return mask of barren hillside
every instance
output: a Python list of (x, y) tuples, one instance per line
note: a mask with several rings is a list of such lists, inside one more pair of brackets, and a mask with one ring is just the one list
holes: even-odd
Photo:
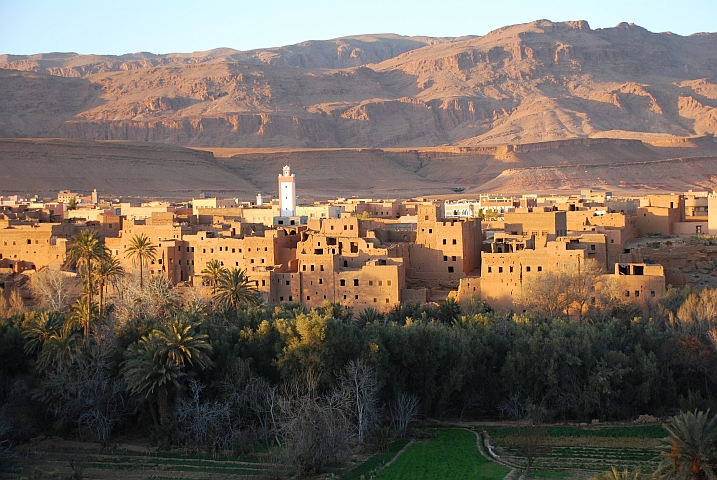
[(538, 193), (602, 187), (617, 191), (679, 191), (717, 188), (717, 142), (711, 137), (647, 143), (638, 140), (582, 139), (493, 147), (442, 147), (371, 149), (233, 149), (217, 148), (202, 150), (142, 142), (95, 142), (49, 139), (0, 139), (0, 193), (37, 193), (49, 197), (62, 188), (89, 192), (93, 188), (115, 195), (147, 197), (188, 198), (204, 192), (222, 196), (237, 196), (247, 199), (261, 193), (266, 197), (276, 195), (276, 179), (283, 165), (290, 164), (297, 177), (297, 194), (301, 197), (322, 198), (353, 195), (380, 198), (438, 195), (464, 196), (479, 193)]
[(212, 147), (288, 147), (292, 148), (470, 146), (532, 143), (575, 138), (602, 137), (645, 139), (685, 137), (717, 133), (717, 34), (702, 34), (685, 37), (668, 33), (655, 34), (631, 23), (593, 31), (585, 21), (558, 23), (543, 20), (507, 27), (477, 38), (443, 39), (389, 35), (360, 36), (245, 52), (223, 49), (187, 54), (156, 55), (143, 53), (115, 57), (56, 54), (0, 57), (0, 137), (57, 137), (87, 140), (123, 140)]

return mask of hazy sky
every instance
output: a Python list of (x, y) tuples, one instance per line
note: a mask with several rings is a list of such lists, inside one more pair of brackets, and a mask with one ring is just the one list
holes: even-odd
[(621, 22), (633, 22), (654, 32), (669, 31), (682, 35), (717, 30), (717, 0), (574, 0), (570, 1), (510, 0), (268, 0), (208, 0), (204, 1), (128, 0), (0, 0), (0, 53), (25, 54), (56, 51), (72, 51), (80, 53), (117, 54), (145, 51), (159, 53), (200, 51), (221, 47), (243, 50), (291, 44), (310, 39), (324, 39), (367, 33), (395, 33), (405, 35), (447, 36), (482, 35), (498, 27), (545, 18), (554, 21), (586, 19), (592, 28), (611, 27)]

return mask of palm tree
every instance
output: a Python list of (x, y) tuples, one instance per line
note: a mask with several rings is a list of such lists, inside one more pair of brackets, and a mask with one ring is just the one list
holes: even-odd
[(99, 315), (102, 316), (106, 287), (110, 284), (116, 287), (119, 280), (123, 277), (125, 272), (119, 261), (116, 257), (108, 257), (95, 264), (94, 272), (94, 276), (98, 284), (99, 294)]
[(125, 250), (125, 256), (132, 259), (134, 265), (139, 264), (140, 274), (140, 288), (143, 288), (143, 266), (156, 259), (156, 246), (154, 245), (149, 237), (143, 233), (141, 234), (137, 234), (130, 240), (129, 245)]
[(663, 458), (654, 475), (659, 478), (682, 479), (717, 479), (717, 416), (708, 421), (709, 412), (695, 411), (680, 414), (672, 418), (670, 425), (663, 425), (668, 432), (668, 437), (663, 440)]
[(591, 480), (640, 480), (640, 471), (636, 470), (631, 473), (627, 468), (621, 472), (616, 467), (611, 467), (611, 470), (603, 473), (599, 475), (592, 477)]
[(87, 315), (84, 327), (84, 335), (86, 343), (89, 337), (89, 328), (92, 298), (92, 274), (91, 276), (93, 262), (97, 262), (108, 256), (108, 250), (101, 242), (98, 234), (96, 230), (84, 230), (72, 237), (73, 242), (72, 246), (68, 249), (68, 261), (75, 264), (80, 271), (85, 280), (85, 294), (88, 300), (90, 308), (87, 309)]
[(139, 342), (129, 347), (121, 370), (126, 386), (132, 395), (143, 393), (147, 396), (156, 393), (160, 422), (165, 425), (168, 415), (169, 387), (181, 388), (181, 380), (185, 375), (185, 369), (187, 364), (203, 369), (214, 365), (207, 355), (213, 350), (207, 340), (207, 335), (195, 332), (197, 324), (185, 319), (177, 318), (156, 329), (148, 336), (143, 337)]
[(62, 368), (68, 368), (82, 358), (82, 349), (80, 343), (80, 337), (74, 332), (68, 329), (64, 329), (59, 332), (51, 336), (43, 345), (37, 360), (36, 368), (41, 371), (51, 366)]
[(27, 340), (25, 347), (25, 353), (30, 354), (40, 350), (49, 339), (60, 332), (62, 326), (61, 317), (52, 313), (45, 311), (35, 311), (27, 315), (22, 325), (22, 331), (23, 335)]
[(215, 298), (219, 304), (230, 308), (236, 312), (241, 305), (247, 305), (254, 306), (259, 305), (261, 301), (257, 290), (246, 275), (246, 271), (237, 268), (223, 271), (218, 282)]
[(216, 295), (217, 286), (222, 273), (226, 271), (219, 261), (214, 258), (207, 263), (205, 268), (200, 272), (202, 277), (203, 281), (207, 283), (214, 288), (212, 294)]
[[(144, 394), (146, 399), (152, 395), (156, 395), (160, 424), (166, 424), (168, 416), (168, 404), (169, 389), (173, 384), (177, 389), (180, 385), (179, 381), (184, 375), (183, 369), (175, 364), (169, 364), (156, 353), (160, 344), (149, 336), (142, 338), (139, 342), (129, 346), (125, 355), (126, 359), (122, 364), (121, 371), (125, 385), (131, 395)], [(155, 416), (154, 409), (151, 409), (153, 417)]]
[(195, 332), (199, 324), (182, 317), (171, 320), (166, 324), (153, 331), (153, 337), (159, 344), (157, 355), (166, 359), (166, 362), (183, 368), (187, 363), (202, 370), (213, 365), (212, 360), (206, 355), (212, 351), (206, 334)]

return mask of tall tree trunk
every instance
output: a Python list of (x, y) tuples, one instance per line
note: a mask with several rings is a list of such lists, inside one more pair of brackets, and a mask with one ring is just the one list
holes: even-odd
[(143, 260), (141, 257), (139, 261), (140, 273), (140, 288), (143, 289)]
[(166, 386), (161, 386), (158, 389), (157, 399), (161, 426), (162, 425), (166, 425), (168, 417), (168, 394)]
[(87, 266), (87, 283), (86, 287), (87, 291), (87, 313), (85, 321), (84, 330), (85, 343), (88, 344), (89, 342), (89, 327), (91, 314), (92, 300), (91, 274), (91, 260), (88, 259)]

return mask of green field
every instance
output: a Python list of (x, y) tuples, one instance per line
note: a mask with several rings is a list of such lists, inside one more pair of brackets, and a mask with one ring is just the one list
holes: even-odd
[(342, 476), (342, 480), (360, 480), (362, 475), (365, 478), (370, 478), (372, 472), (375, 472), (392, 459), (404, 446), (408, 444), (408, 440), (404, 439), (398, 439), (393, 442), (387, 452), (383, 453), (377, 453), (361, 464), (346, 474)]
[[(533, 467), (537, 470), (556, 472), (603, 472), (615, 467), (621, 470), (625, 468), (636, 469), (646, 472), (653, 471), (659, 462), (660, 456), (658, 448), (660, 438), (666, 437), (666, 432), (661, 425), (644, 426), (596, 427), (546, 427), (544, 443), (548, 451), (538, 457)], [(501, 459), (524, 468), (527, 462), (521, 452), (520, 439), (520, 428), (511, 427), (487, 428), (492, 446)]]
[(481, 455), (476, 446), (476, 438), (473, 432), (461, 429), (440, 428), (435, 430), (437, 437), (415, 443), (406, 451), (390, 466), (381, 472), (376, 478), (382, 480), (413, 479), (417, 480), (426, 479), (503, 479), (510, 470), (506, 467), (492, 463)]

